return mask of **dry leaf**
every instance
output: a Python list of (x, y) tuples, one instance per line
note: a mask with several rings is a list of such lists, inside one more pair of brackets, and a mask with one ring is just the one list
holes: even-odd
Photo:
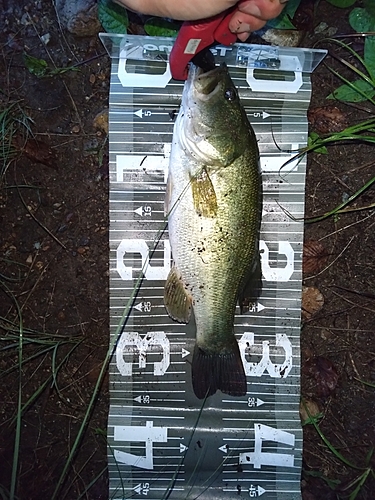
[(337, 371), (332, 361), (327, 358), (320, 356), (312, 357), (303, 365), (303, 374), (310, 379), (309, 387), (309, 391), (319, 397), (328, 397), (334, 390), (336, 388), (339, 376)]
[(105, 109), (97, 114), (94, 119), (93, 124), (94, 128), (102, 131), (106, 134), (108, 134), (109, 126), (109, 120), (108, 109)]
[(328, 254), (326, 249), (321, 242), (314, 240), (308, 240), (304, 242), (303, 251), (303, 274), (311, 274), (316, 273), (323, 269), (326, 264), (328, 258)]
[(323, 307), (324, 303), (324, 297), (318, 289), (314, 287), (303, 287), (302, 294), (302, 318), (306, 320), (309, 319), (319, 311)]
[(15, 139), (15, 143), (20, 152), (26, 156), (30, 160), (37, 163), (41, 163), (51, 168), (56, 169), (56, 164), (57, 162), (56, 157), (52, 149), (45, 143), (41, 141), (37, 140), (33, 138), (28, 139), (25, 143), (18, 135)]
[(302, 424), (310, 419), (310, 416), (315, 418), (318, 414), (319, 416), (320, 410), (318, 404), (314, 401), (310, 399), (308, 400), (301, 400), (300, 405), (300, 416)]
[(323, 106), (325, 107), (310, 108), (308, 111), (308, 120), (314, 130), (318, 133), (323, 134), (327, 134), (335, 132), (339, 132), (343, 130), (348, 126), (348, 122), (347, 118), (340, 109), (333, 105)]

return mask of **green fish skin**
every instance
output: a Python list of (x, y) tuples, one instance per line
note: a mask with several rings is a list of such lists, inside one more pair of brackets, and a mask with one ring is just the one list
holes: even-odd
[(165, 207), (168, 218), (169, 235), (174, 263), (167, 280), (164, 293), (165, 306), (171, 318), (182, 323), (188, 323), (193, 309), (196, 325), (196, 342), (192, 363), (192, 382), (195, 395), (201, 400), (219, 390), (231, 396), (244, 396), (247, 391), (247, 383), (239, 348), (234, 333), (234, 316), (238, 298), (259, 259), (258, 241), (261, 207), (259, 153), (255, 134), (239, 101), (238, 94), (225, 65), (205, 73), (192, 64), (183, 92), (181, 108), (175, 124), (169, 170)]

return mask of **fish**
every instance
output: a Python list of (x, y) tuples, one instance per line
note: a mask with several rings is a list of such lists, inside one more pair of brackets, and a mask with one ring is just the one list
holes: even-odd
[(256, 136), (240, 102), (238, 93), (225, 64), (205, 72), (199, 67), (191, 63), (183, 91), (180, 109), (174, 125), (165, 200), (165, 211), (168, 216), (168, 228), (173, 262), (164, 287), (164, 305), (170, 317), (179, 323), (188, 323), (194, 313), (196, 329), (196, 340), (192, 361), (192, 387), (197, 398), (202, 399), (212, 395), (218, 390), (231, 396), (244, 396), (247, 391), (247, 382), (239, 347), (234, 332), (234, 319), (238, 297), (253, 274), (259, 260), (259, 247), (258, 242), (261, 208), (259, 153)]

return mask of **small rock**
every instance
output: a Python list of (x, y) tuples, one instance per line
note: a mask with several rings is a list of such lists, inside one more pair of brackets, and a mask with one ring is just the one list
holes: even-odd
[(57, 317), (60, 321), (66, 320), (65, 319), (65, 314), (63, 310), (62, 310), (58, 312)]
[(320, 22), (316, 27), (314, 31), (315, 34), (319, 34), (325, 32), (328, 28), (328, 24), (325, 22)]
[(51, 37), (50, 33), (45, 33), (47, 34), (42, 35), (40, 38), (44, 45), (47, 45), (50, 41)]
[(272, 45), (277, 46), (282, 46), (295, 47), (299, 45), (305, 35), (304, 31), (284, 29), (278, 29), (270, 28), (260, 37)]

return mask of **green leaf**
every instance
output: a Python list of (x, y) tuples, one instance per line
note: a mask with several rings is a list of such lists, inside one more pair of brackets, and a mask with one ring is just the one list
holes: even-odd
[(33, 74), (38, 77), (45, 77), (48, 71), (48, 66), (47, 62), (43, 59), (39, 59), (34, 57), (27, 54), (24, 54), (24, 60), (26, 68), (28, 69), (31, 74)]
[(278, 29), (295, 29), (295, 27), (290, 20), (294, 17), (296, 11), (300, 4), (301, 0), (289, 0), (286, 5), (282, 12), (278, 17), (267, 22), (267, 27)]
[[(351, 26), (355, 31), (360, 32), (375, 32), (375, 18), (372, 10), (375, 10), (373, 6), (371, 12), (367, 6), (366, 8), (356, 8), (352, 10), (349, 16), (349, 22)], [(375, 37), (371, 36), (367, 36), (365, 40), (364, 57), (366, 67), (371, 77), (375, 79)]]
[(327, 0), (329, 3), (337, 7), (344, 8), (346, 8), (352, 6), (357, 1), (355, 0)]
[(328, 154), (328, 150), (327, 150), (326, 146), (315, 147), (317, 143), (322, 140), (319, 135), (315, 132), (313, 130), (308, 137), (308, 140), (307, 149), (311, 149), (310, 148), (314, 150), (314, 152), (324, 154)]
[[(374, 83), (374, 88), (375, 86), (375, 37), (373, 36), (369, 36), (365, 38), (364, 51), (364, 59), (366, 67)], [(375, 31), (375, 22), (372, 30)]]
[(364, 6), (365, 8), (372, 17), (375, 18), (375, 4), (373, 0), (364, 0)]
[(109, 33), (126, 34), (129, 23), (127, 12), (125, 8), (115, 3), (110, 0), (98, 0), (98, 17), (101, 24), (105, 31)]
[(374, 31), (375, 25), (375, 18), (371, 16), (371, 15), (366, 9), (362, 8), (354, 8), (349, 15), (349, 22), (351, 26), (355, 31), (360, 32), (365, 32)]
[(341, 101), (348, 102), (362, 102), (366, 100), (375, 96), (375, 90), (374, 85), (370, 84), (364, 80), (358, 80), (353, 82), (352, 83), (353, 87), (346, 84), (342, 85), (327, 97), (327, 99), (337, 99)]
[(180, 25), (170, 20), (156, 17), (152, 17), (145, 23), (144, 28), (146, 33), (151, 36), (175, 37), (179, 31)]
[(314, 471), (304, 470), (304, 474), (308, 475), (309, 476), (316, 477), (320, 478), (326, 482), (328, 486), (332, 489), (336, 489), (337, 486), (341, 484), (341, 481), (337, 479), (336, 480), (334, 479), (332, 480), (326, 477), (325, 477), (323, 473), (319, 471)]

